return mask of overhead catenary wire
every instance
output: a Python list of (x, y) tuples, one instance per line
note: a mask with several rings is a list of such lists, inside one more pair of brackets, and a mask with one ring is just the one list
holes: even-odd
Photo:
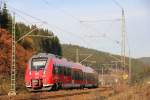
[[(93, 38), (105, 38), (117, 44), (120, 44), (120, 41), (113, 39), (105, 33), (109, 33), (110, 32), (106, 32), (106, 31), (110, 31), (111, 26), (112, 28), (112, 22), (109, 27), (108, 28), (107, 30), (106, 28), (105, 32), (101, 35), (87, 35), (84, 37)], [(96, 31), (96, 29), (91, 28), (91, 27), (89, 28), (93, 30), (91, 31), (95, 31), (98, 33), (102, 33), (98, 31)]]
[(40, 19), (29, 14), (25, 12), (13, 7), (10, 5), (8, 5), (9, 7), (15, 10), (15, 12), (18, 12), (31, 18), (35, 20), (39, 21), (44, 24), (48, 23), (47, 22)]
[(1, 12), (3, 2), (1, 1), (3, 0), (0, 0), (0, 10)]
[(111, 22), (115, 21), (113, 22), (120, 21), (122, 20), (118, 18), (119, 19), (101, 19), (93, 20), (95, 19), (91, 20), (93, 19), (86, 20), (82, 20), (84, 19), (80, 20), (81, 23), (85, 23), (89, 22), (93, 23), (97, 22), (95, 23), (100, 22)]
[[(60, 8), (56, 8), (56, 10), (60, 12), (65, 14), (65, 15), (69, 16), (78, 22), (79, 22), (80, 25), (80, 19), (75, 16), (72, 14), (68, 12), (67, 12)], [(41, 0), (44, 2), (46, 2), (44, 3), (48, 6), (53, 6), (51, 2), (50, 4), (49, 1), (45, 0)], [(81, 37), (76, 35), (77, 34), (73, 34), (78, 37), (79, 39), (80, 37), (82, 41), (87, 42), (83, 37), (82, 39)], [(62, 29), (61, 28), (61, 30), (62, 30)], [(69, 33), (70, 33), (70, 32), (69, 31)], [(89, 46), (89, 43), (88, 44)]]
[[(79, 22), (79, 24), (81, 24), (81, 20), (79, 19), (75, 16), (70, 13), (69, 13), (59, 8), (59, 9), (57, 8), (57, 11), (60, 11), (61, 13), (64, 13), (65, 15), (72, 17), (73, 19), (75, 19), (76, 21)], [(80, 38), (81, 40), (84, 41), (85, 44), (90, 45), (92, 43), (85, 40), (84, 37), (83, 38), (77, 35), (77, 34), (72, 34), (77, 37)], [(46, 5), (50, 6), (50, 3), (47, 0), (41, 0), (44, 1)], [(60, 29), (60, 28), (59, 29)], [(62, 30), (62, 29), (61, 29)], [(69, 32), (70, 33), (70, 32)], [(70, 35), (70, 34), (69, 34)]]
[[(71, 17), (76, 20), (81, 24), (85, 22), (86, 22), (86, 20), (82, 20), (78, 18), (72, 14), (65, 11), (60, 8), (56, 8), (57, 11), (61, 11), (60, 12), (65, 14), (66, 15)], [(95, 22), (111, 22), (109, 21), (113, 22), (116, 21), (114, 22), (119, 21), (121, 21), (121, 19), (117, 18), (115, 19), (102, 19), (94, 20), (90, 20), (88, 21)], [(48, 3), (50, 2), (46, 0), (42, 0), (45, 4), (49, 6), (53, 6), (52, 3)], [(107, 36), (108, 37), (104, 37), (102, 38), (106, 38), (114, 42), (115, 41), (115, 43), (119, 44), (119, 41), (115, 40), (114, 40)], [(94, 31), (95, 31), (95, 30), (94, 29)], [(105, 33), (106, 33), (106, 32), (105, 31)], [(83, 39), (83, 38), (82, 37), (82, 39)]]
[[(107, 27), (105, 31), (104, 33), (106, 33), (106, 31), (109, 31), (110, 31), (110, 27), (111, 28), (114, 21), (111, 21), (110, 25), (107, 30)], [(84, 20), (85, 21), (80, 23), (83, 24), (87, 25), (86, 22), (90, 23), (89, 22), (87, 19), (86, 21)], [(92, 28), (93, 31), (97, 30), (94, 28), (95, 29)], [(90, 22), (91, 24), (91, 21)], [(85, 23), (84, 24), (84, 22), (85, 22)], [(90, 28), (91, 28), (91, 27), (90, 26)], [(110, 32), (107, 32), (108, 33)]]
[[(80, 24), (88, 22), (87, 21), (87, 20), (83, 20), (78, 18), (72, 14), (65, 11), (59, 8), (56, 9), (61, 12), (62, 12), (68, 16), (72, 17), (73, 18), (79, 22)], [(88, 20), (89, 23), (90, 22), (112, 22), (121, 21), (121, 19), (119, 18), (115, 18), (117, 19), (104, 19), (92, 20)], [(50, 6), (53, 5), (46, 0), (41, 0), (44, 1), (46, 5)], [(106, 33), (106, 32), (105, 31), (105, 33)]]
[[(67, 35), (71, 35), (72, 37), (72, 35), (83, 41), (84, 41), (85, 44), (89, 45), (90, 43), (84, 39), (84, 38), (77, 35), (71, 32), (65, 30), (55, 25), (52, 25), (47, 22), (42, 24), (45, 24), (51, 27), (54, 27), (59, 30), (63, 31), (65, 33), (72, 33)], [(10, 6), (9, 4), (9, 6), (15, 10), (15, 11), (27, 16), (41, 22), (46, 22), (42, 20), (27, 13), (22, 11)], [(69, 39), (68, 38), (68, 40), (69, 40)]]
[[(24, 20), (28, 22), (29, 24), (30, 22), (30, 25), (36, 24), (34, 23), (33, 23), (28, 20), (20, 14), (18, 13), (15, 14), (19, 16), (17, 17), (21, 17), (23, 21)], [(15, 12), (15, 10), (10, 10), (13, 12)], [(38, 19), (39, 23), (42, 23), (39, 21)], [(18, 27), (19, 29), (20, 31), (20, 27)], [(35, 18), (33, 17), (32, 17), (33, 19)], [(25, 15), (27, 15), (26, 13)], [(22, 12), (22, 14), (23, 14), (23, 13)], [(30, 15), (30, 17), (31, 17), (31, 16)], [(37, 20), (37, 19), (36, 18), (36, 20)]]
[[(61, 12), (62, 12), (68, 16), (69, 16), (76, 20), (81, 24), (85, 22), (86, 24), (86, 20), (83, 20), (79, 19), (70, 13), (67, 12), (59, 8), (56, 9)], [(104, 19), (94, 20), (90, 20), (88, 21), (95, 22), (100, 22), (100, 21), (104, 22), (108, 22), (112, 21), (112, 22), (116, 21), (120, 21), (122, 19), (117, 18), (119, 19)], [(53, 5), (51, 4), (46, 0), (41, 0), (45, 2), (45, 4), (49, 5), (47, 6)], [(112, 38), (111, 40), (113, 40)], [(94, 29), (94, 31), (95, 31), (95, 30)], [(105, 38), (105, 37), (104, 36), (104, 38)], [(110, 38), (109, 37), (109, 39), (110, 39)]]
[[(75, 20), (79, 22), (79, 19), (77, 17), (70, 13), (65, 11), (64, 10), (60, 8), (58, 8), (54, 9), (62, 13), (63, 13), (68, 16), (69, 16)], [(53, 6), (51, 2), (50, 4), (49, 1), (45, 0), (40, 0), (43, 2), (48, 6)]]
[(123, 6), (119, 4), (116, 0), (112, 0), (119, 8), (123, 9)]
[[(22, 14), (16, 13), (14, 14), (19, 17), (23, 20), (30, 24), (30, 25), (34, 24), (28, 20), (21, 15)], [(11, 10), (9, 11), (16, 12), (15, 10)]]

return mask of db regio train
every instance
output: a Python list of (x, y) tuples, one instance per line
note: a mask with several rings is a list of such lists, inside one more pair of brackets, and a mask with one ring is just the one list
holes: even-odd
[(25, 79), (25, 84), (26, 88), (30, 91), (37, 91), (41, 90), (42, 91), (63, 89), (82, 88), (91, 88), (98, 87), (98, 75), (94, 69), (90, 67), (86, 66), (83, 65), (79, 63), (75, 63), (71, 61), (66, 60), (65, 58), (61, 58), (56, 56), (52, 54), (46, 53), (40, 53), (31, 57), (26, 66)]

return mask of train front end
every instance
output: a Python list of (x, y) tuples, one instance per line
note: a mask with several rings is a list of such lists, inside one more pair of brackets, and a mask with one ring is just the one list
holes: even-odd
[(32, 57), (27, 64), (27, 66), (25, 76), (25, 82), (26, 88), (30, 91), (48, 90), (52, 90), (51, 89), (53, 85), (52, 76), (52, 60), (50, 56), (46, 54), (42, 53), (44, 54), (39, 54)]

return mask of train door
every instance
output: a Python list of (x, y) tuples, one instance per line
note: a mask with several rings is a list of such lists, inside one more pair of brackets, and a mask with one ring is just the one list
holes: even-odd
[(71, 80), (71, 68), (65, 67), (64, 70), (64, 84), (66, 88), (68, 88), (72, 87)]
[(74, 69), (72, 67), (71, 72), (71, 83), (73, 88), (75, 84), (75, 78), (73, 77), (75, 77), (74, 73)]

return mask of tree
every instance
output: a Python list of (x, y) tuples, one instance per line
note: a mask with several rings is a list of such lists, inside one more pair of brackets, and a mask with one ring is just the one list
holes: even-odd
[(4, 6), (2, 10), (2, 18), (1, 27), (5, 29), (8, 29), (9, 26), (8, 25), (9, 21), (8, 16), (8, 11), (6, 5), (6, 3), (4, 3)]
[(62, 52), (61, 45), (58, 38), (59, 37), (55, 37), (55, 44), (53, 45), (56, 45), (55, 48), (56, 51), (55, 52), (57, 55), (62, 56)]
[(12, 16), (11, 18), (11, 16), (8, 12), (7, 8), (6, 3), (4, 3), (4, 7), (2, 9), (1, 16), (0, 14), (1, 20), (0, 25), (1, 23), (1, 28), (5, 29), (10, 32), (11, 32)]
[(52, 40), (51, 53), (59, 56), (62, 56), (62, 51), (60, 43), (58, 37), (54, 37)]
[(62, 56), (62, 50), (61, 45), (59, 41), (58, 37), (54, 37), (51, 39), (42, 39), (41, 41), (41, 45), (42, 51), (41, 52), (51, 53), (59, 56)]
[(41, 43), (42, 52), (49, 53), (51, 52), (51, 44), (52, 46), (51, 41), (50, 39), (43, 39), (42, 38)]
[(27, 50), (28, 49), (34, 49), (33, 45), (34, 43), (33, 44), (33, 39), (29, 37), (25, 37), (20, 43), (21, 44), (23, 48)]
[(0, 8), (0, 27), (1, 29), (2, 19), (2, 12)]

